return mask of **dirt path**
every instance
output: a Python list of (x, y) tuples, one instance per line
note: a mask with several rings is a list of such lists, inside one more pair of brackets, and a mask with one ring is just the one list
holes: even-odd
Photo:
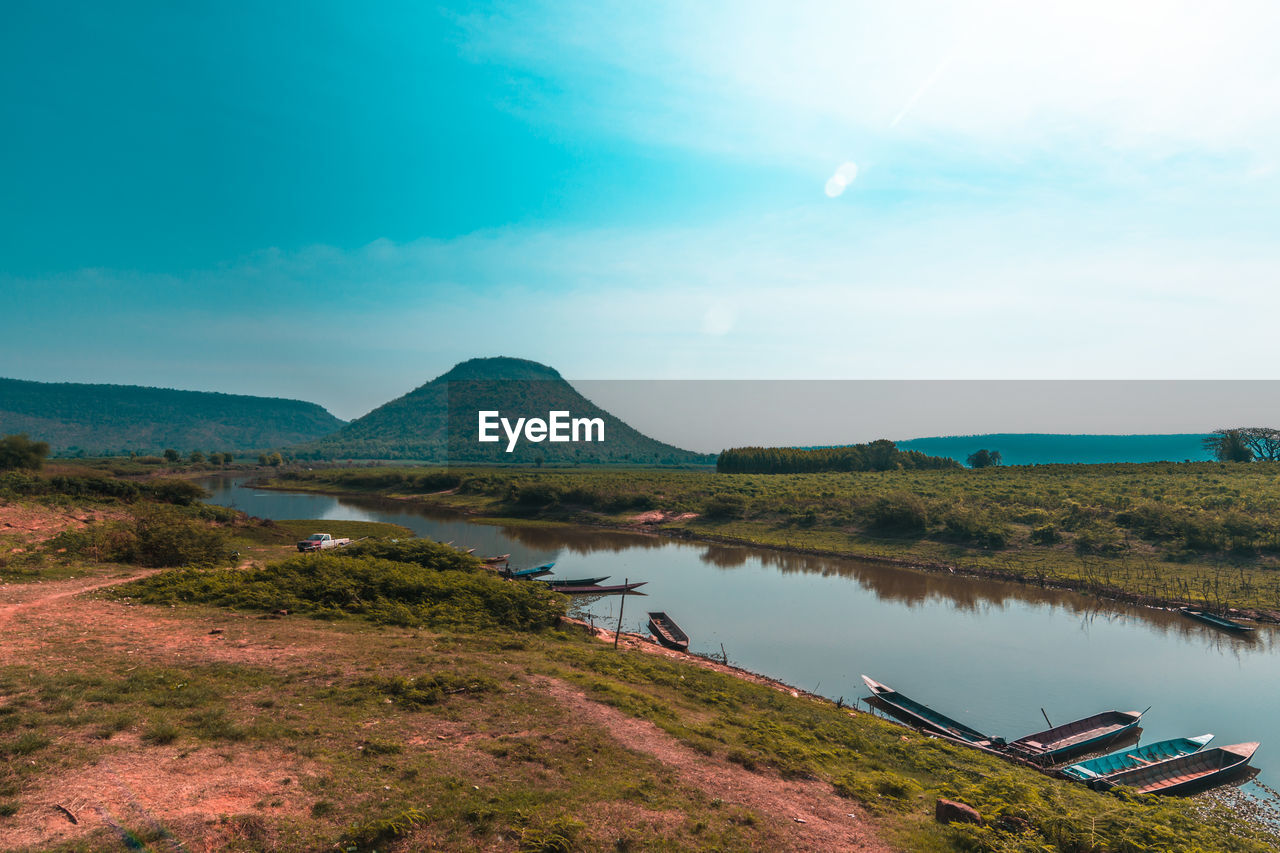
[(12, 584), (3, 587), (4, 596), (8, 600), (0, 604), (0, 626), (4, 625), (8, 620), (18, 612), (40, 608), (60, 600), (97, 590), (134, 581), (154, 574), (157, 570), (149, 570), (106, 580), (91, 578), (85, 578), (47, 583)]
[(838, 796), (828, 783), (805, 780), (784, 780), (771, 773), (757, 773), (722, 759), (705, 756), (682, 744), (655, 725), (596, 702), (572, 686), (555, 679), (536, 677), (534, 684), (571, 710), (576, 719), (597, 725), (626, 747), (653, 757), (678, 772), (686, 783), (728, 803), (745, 807), (762, 816), (785, 823), (789, 851), (861, 851), (865, 853), (887, 853), (893, 849), (874, 836), (873, 828), (855, 811), (851, 802)]
[[(218, 850), (238, 824), (214, 823), (213, 815), (262, 813), (264, 817), (304, 816), (311, 798), (280, 780), (305, 778), (318, 771), (310, 762), (262, 745), (223, 744), (216, 748), (143, 747), (135, 734), (117, 734), (108, 758), (63, 771), (28, 788), (19, 822), (0, 846), (16, 843), (40, 846), (67, 841), (120, 820), (159, 821), (197, 850)], [(216, 660), (281, 668), (305, 660), (346, 659), (355, 647), (337, 646), (328, 625), (306, 621), (275, 624), (247, 614), (213, 613), (201, 620), (163, 608), (138, 607), (81, 595), (150, 575), (154, 571), (138, 571), (112, 578), (91, 577), (0, 587), (0, 627), (7, 639), (0, 647), (0, 664), (42, 660), (48, 655), (94, 656), (106, 653), (135, 656), (136, 660), (202, 663)], [(570, 684), (545, 676), (532, 676), (533, 686), (570, 711), (574, 719), (608, 734), (622, 746), (667, 765), (689, 787), (755, 814), (788, 851), (890, 851), (852, 803), (838, 796), (828, 783), (782, 779), (772, 772), (753, 772), (724, 759), (699, 754), (652, 724), (591, 700)], [(677, 654), (624, 634), (623, 642), (659, 654)], [(423, 741), (433, 747), (445, 743), (433, 729)], [(731, 666), (693, 659), (703, 665), (732, 672)], [(81, 822), (73, 825), (62, 812), (67, 807)], [(48, 642), (57, 637), (63, 650), (50, 652)], [(472, 749), (462, 741), (448, 740), (451, 748)], [(468, 760), (486, 759), (487, 753), (469, 754)]]

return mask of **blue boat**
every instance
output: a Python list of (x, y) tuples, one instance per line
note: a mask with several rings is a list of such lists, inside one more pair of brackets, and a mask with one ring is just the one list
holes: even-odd
[(1008, 743), (1008, 750), (1043, 765), (1054, 764), (1068, 757), (1093, 750), (1137, 728), (1145, 712), (1111, 710), (1028, 735)]
[(1213, 738), (1213, 734), (1205, 734), (1196, 737), (1172, 739), (1123, 750), (1066, 767), (1060, 772), (1073, 779), (1086, 783), (1118, 773), (1155, 763), (1196, 753), (1205, 747)]
[(1144, 794), (1179, 795), (1207, 789), (1224, 783), (1246, 771), (1251, 758), (1260, 745), (1257, 741), (1204, 750), (1200, 752), (1124, 771), (1092, 782), (1091, 786), (1103, 791), (1120, 786), (1131, 787)]
[(551, 573), (555, 563), (551, 562), (527, 569), (502, 572), (505, 576), (513, 578), (526, 579), (537, 577), (537, 576)]
[(860, 676), (876, 699), (893, 715), (915, 727), (930, 733), (939, 734), (952, 739), (957, 739), (977, 746), (990, 748), (999, 745), (997, 740), (909, 698), (887, 686), (864, 675)]

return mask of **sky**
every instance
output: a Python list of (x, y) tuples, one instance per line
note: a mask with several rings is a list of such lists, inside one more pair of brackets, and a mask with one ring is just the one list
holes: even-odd
[(302, 398), (352, 419), (474, 356), (507, 355), (547, 362), (571, 379), (1271, 379), (1279, 292), (1280, 53), (1272, 49), (1280, 7), (1270, 3), (1087, 2), (579, 3), (46, 3), (9, 0), (0, 32), (0, 376), (47, 381), (108, 382)]

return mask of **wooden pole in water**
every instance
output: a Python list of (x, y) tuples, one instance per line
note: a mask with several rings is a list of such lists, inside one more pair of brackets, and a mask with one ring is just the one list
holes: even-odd
[(622, 599), (620, 603), (618, 625), (615, 634), (614, 648), (617, 648), (622, 626), (623, 611), (625, 606), (625, 597), (627, 593), (626, 587), (629, 583), (629, 578), (624, 578), (624, 588), (622, 592)]
[(1044, 708), (1039, 709), (1042, 711), (1042, 715), (1045, 719), (1050, 728), (1053, 728), (1053, 725), (1047, 716)]

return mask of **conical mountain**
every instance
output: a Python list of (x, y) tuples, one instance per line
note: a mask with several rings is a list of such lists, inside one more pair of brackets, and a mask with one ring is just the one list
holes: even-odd
[[(642, 434), (581, 395), (551, 367), (523, 359), (496, 357), (465, 360), (443, 375), (374, 410), (330, 436), (293, 449), (299, 458), (334, 459), (401, 459), (438, 463), (557, 464), (706, 464), (714, 458), (664, 444)], [(547, 420), (553, 411), (568, 412), (573, 419), (600, 419), (604, 440), (586, 439), (587, 429), (580, 430), (578, 441), (534, 441), (522, 436), (508, 453), (509, 439), (500, 425), (491, 432), (502, 440), (494, 442), (479, 442), (478, 412), (495, 411), (513, 427), (520, 418)]]

